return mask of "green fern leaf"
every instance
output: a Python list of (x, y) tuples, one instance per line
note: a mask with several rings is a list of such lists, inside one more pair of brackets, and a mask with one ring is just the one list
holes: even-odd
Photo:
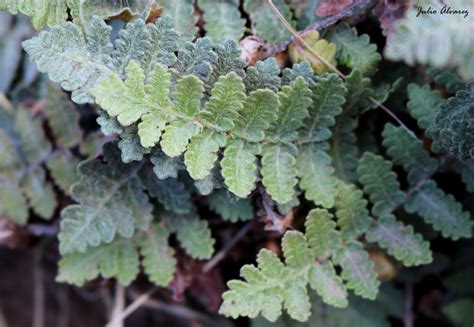
[(208, 130), (192, 138), (191, 142), (188, 147), (184, 157), (185, 158), (184, 162), (189, 173), (192, 178), (198, 180), (202, 179), (209, 175), (214, 166), (217, 159), (217, 152), (221, 147), (225, 146), (225, 137), (223, 134), (214, 132)]
[(151, 152), (151, 148), (146, 148), (142, 146), (140, 140), (139, 135), (137, 135), (137, 130), (135, 126), (132, 126), (125, 129), (121, 135), (121, 139), (118, 143), (118, 147), (121, 151), (121, 158), (124, 163), (129, 163), (133, 161), (140, 161), (143, 159), (144, 155)]
[(359, 151), (356, 143), (357, 139), (355, 134), (353, 131), (357, 126), (356, 120), (347, 116), (342, 116), (337, 120), (336, 125), (333, 129), (330, 147), (330, 151), (336, 176), (341, 180), (348, 183), (357, 181), (357, 175), (356, 171), (358, 163)]
[(258, 268), (251, 265), (244, 265), (239, 272), (246, 281), (232, 280), (228, 282), (229, 290), (222, 295), (223, 301), (218, 313), (235, 318), (241, 316), (247, 316), (250, 318), (254, 318), (260, 313), (267, 319), (273, 322), (281, 315), (285, 289), (283, 289), (285, 277), (287, 278), (289, 270), (283, 264), (275, 254), (267, 249), (263, 249), (258, 254), (257, 258)]
[(350, 68), (357, 69), (364, 74), (370, 73), (381, 59), (381, 55), (377, 51), (377, 46), (370, 43), (369, 36), (365, 34), (358, 36), (356, 28), (350, 28), (346, 23), (341, 23), (332, 28), (326, 38), (331, 42), (337, 44), (337, 56), (340, 62)]
[(55, 136), (56, 141), (63, 147), (69, 148), (78, 144), (82, 139), (82, 132), (79, 126), (79, 115), (74, 106), (69, 100), (66, 94), (59, 88), (51, 83), (48, 86), (48, 93), (45, 104), (45, 113), (49, 124)]
[(0, 215), (16, 222), (23, 225), (27, 222), (29, 214), (28, 213), (28, 206), (27, 201), (20, 187), (19, 182), (17, 178), (10, 174), (0, 174), (0, 199), (2, 199), (0, 202)]
[(432, 78), (433, 78), (436, 84), (444, 86), (447, 92), (451, 93), (455, 93), (460, 90), (464, 88), (465, 84), (459, 76), (454, 70), (450, 69), (442, 69), (431, 67), (427, 69), (427, 75)]
[(39, 29), (46, 24), (51, 27), (56, 25), (63, 24), (66, 22), (68, 16), (67, 12), (68, 4), (68, 0), (61, 0), (52, 2), (45, 0), (4, 0), (0, 2), (0, 11), (8, 11), (13, 14), (17, 14), (20, 12), (31, 17), (32, 22), (34, 29)]
[(346, 288), (341, 279), (337, 274), (331, 262), (329, 262), (322, 264), (318, 264), (312, 267), (309, 273), (309, 282), (311, 286), (322, 298), (324, 302), (333, 306), (342, 308), (348, 306), (347, 293)]
[(219, 76), (226, 75), (232, 72), (243, 78), (246, 76), (244, 69), (246, 65), (244, 60), (241, 58), (242, 53), (239, 44), (234, 40), (227, 40), (222, 42), (215, 45), (214, 50), (217, 56), (217, 60), (212, 63), (212, 71), (209, 83), (205, 86), (210, 89), (219, 78)]
[[(63, 26), (56, 26), (47, 31), (43, 31), (36, 37), (23, 42), (23, 46), (33, 62), (37, 65), (39, 71), (47, 73), (49, 77), (52, 81), (60, 84), (64, 90), (73, 91), (72, 98), (74, 102), (81, 103), (93, 101), (88, 91), (110, 70), (107, 65), (110, 58), (107, 53), (110, 48), (109, 34), (111, 30), (103, 21), (93, 20), (89, 30), (98, 34), (89, 35), (90, 38), (85, 38), (80, 28), (76, 25), (69, 23)], [(107, 49), (107, 52), (103, 52), (101, 56), (92, 56), (97, 49)]]
[(221, 42), (230, 39), (238, 41), (243, 36), (245, 27), (245, 20), (241, 19), (240, 12), (238, 8), (239, 4), (239, 0), (230, 0), (217, 2), (212, 0), (199, 0), (198, 3), (203, 12), (203, 17), (206, 25), (204, 26), (208, 36), (212, 38), (216, 42)]
[(140, 247), (140, 253), (143, 258), (142, 264), (149, 279), (156, 284), (162, 286), (167, 286), (171, 281), (173, 277), (176, 265), (176, 260), (174, 257), (174, 250), (168, 245), (169, 231), (161, 225), (152, 225), (137, 241)]
[(182, 44), (187, 41), (192, 41), (195, 37), (197, 30), (196, 24), (198, 18), (194, 14), (194, 0), (159, 0), (158, 3), (165, 7), (166, 12), (172, 15), (174, 19), (174, 27), (179, 33), (179, 44), (183, 45)]
[(92, 92), (96, 99), (96, 103), (102, 107), (112, 117), (116, 117), (122, 126), (127, 126), (139, 120), (141, 116), (149, 112), (151, 104), (160, 105), (166, 105), (167, 95), (169, 88), (169, 75), (163, 66), (158, 66), (151, 74), (151, 81), (145, 89), (144, 83), (146, 76), (137, 61), (130, 61), (126, 69), (126, 73), (127, 79), (123, 82), (117, 74), (112, 74), (105, 80), (94, 88)]
[(11, 138), (6, 130), (0, 129), (0, 170), (7, 170), (10, 168), (14, 168), (16, 165), (21, 163), (20, 157), (18, 152), (15, 146), (13, 138)]
[(342, 246), (342, 242), (340, 234), (336, 229), (336, 223), (332, 220), (333, 216), (326, 210), (322, 209), (312, 209), (309, 213), (306, 219), (305, 226), (306, 230), (305, 234), (313, 256), (325, 258), (330, 256)]
[(215, 212), (220, 215), (223, 219), (232, 222), (251, 220), (254, 216), (252, 204), (250, 199), (239, 199), (232, 197), (229, 193), (224, 190), (220, 190), (213, 192), (206, 198), (206, 202), (211, 210)]
[(392, 215), (383, 217), (372, 227), (366, 232), (366, 239), (370, 242), (377, 242), (382, 248), (386, 248), (396, 259), (402, 261), (405, 266), (415, 266), (423, 264), (429, 264), (432, 260), (432, 254), (429, 248), (429, 242), (423, 240), (422, 236), (419, 234), (415, 234), (412, 226), (404, 226), (401, 222), (397, 222)]
[(308, 115), (308, 108), (312, 105), (311, 92), (306, 81), (301, 77), (299, 77), (288, 86), (284, 86), (280, 92), (278, 92), (280, 103), (277, 120), (273, 123), (267, 133), (267, 139), (279, 142), (290, 142), (294, 141), (298, 138), (298, 134), (297, 130), (302, 126), (304, 120)]
[[(182, 114), (191, 117), (195, 117), (200, 110), (200, 103), (204, 90), (203, 84), (197, 77), (190, 75), (180, 79), (176, 85), (176, 90), (173, 98), (175, 102), (174, 110), (178, 114)], [(161, 144), (163, 152), (169, 156), (174, 157), (182, 154), (185, 150), (189, 140), (199, 132), (199, 128), (196, 124), (187, 121), (185, 122), (177, 120), (178, 121), (172, 121), (164, 128), (164, 132)], [(150, 134), (150, 130), (144, 130), (143, 135), (145, 136)], [(159, 137), (158, 137), (154, 143), (158, 141)], [(140, 124), (144, 124), (145, 121)]]
[(127, 286), (134, 280), (138, 273), (139, 259), (132, 240), (123, 238), (118, 238), (109, 244), (105, 244), (90, 249), (84, 253), (77, 252), (65, 255), (59, 262), (59, 272), (56, 281), (61, 282), (65, 282), (81, 286), (87, 281), (96, 278), (99, 274), (106, 278), (110, 278), (115, 277), (122, 285)]
[[(252, 22), (252, 27), (255, 34), (261, 37), (270, 44), (275, 44), (288, 39), (291, 37), (291, 33), (286, 29), (281, 27), (281, 22), (268, 3), (263, 0), (244, 0), (244, 9), (249, 15)], [(291, 11), (287, 4), (283, 0), (278, 0), (273, 2), (274, 4), (285, 18), (294, 26), (297, 24), (291, 19)]]
[(78, 180), (77, 171), (77, 166), (79, 162), (78, 158), (73, 157), (69, 151), (65, 150), (55, 150), (46, 163), (47, 167), (51, 174), (55, 182), (65, 193), (69, 194), (69, 190), (72, 185)]
[(32, 118), (26, 108), (19, 108), (16, 114), (14, 128), (20, 140), (22, 152), (25, 154), (26, 158), (30, 164), (38, 163), (44, 161), (52, 149), (51, 145), (45, 136), (42, 125), (41, 120)]
[(419, 128), (425, 129), (428, 135), (430, 135), (435, 116), (438, 111), (440, 106), (444, 102), (439, 91), (433, 90), (426, 84), (422, 86), (415, 84), (409, 84), (407, 88), (409, 99), (407, 106), (411, 115), (417, 120)]
[(264, 249), (259, 252), (257, 258), (258, 268), (251, 265), (246, 265), (241, 268), (241, 275), (246, 281), (232, 280), (228, 283), (229, 290), (223, 294), (223, 303), (219, 311), (222, 314), (236, 318), (239, 316), (247, 316), (251, 318), (255, 317), (260, 313), (267, 319), (273, 322), (281, 315), (283, 303), (292, 318), (301, 321), (306, 320), (310, 314), (309, 310), (310, 304), (302, 278), (290, 268), (286, 267), (273, 252)]
[[(317, 245), (313, 237), (314, 237), (316, 233), (310, 224), (307, 228), (311, 229), (310, 236), (312, 237), (311, 242), (307, 241), (305, 236), (301, 232), (295, 231), (287, 231), (284, 236), (282, 240), (282, 249), (284, 254), (286, 266), (300, 270), (301, 270), (312, 263), (314, 256), (313, 252), (318, 252), (316, 247), (311, 249), (310, 250), (310, 246)], [(313, 214), (314, 217), (314, 211)]]
[(139, 166), (126, 166), (119, 161), (118, 154), (114, 150), (115, 144), (108, 144), (105, 150), (107, 164), (102, 163), (99, 159), (87, 161), (80, 164), (78, 169), (80, 180), (71, 187), (71, 195), (79, 204), (69, 206), (62, 211), (61, 231), (58, 236), (60, 243), (60, 252), (64, 254), (75, 252), (84, 252), (89, 247), (111, 242), (117, 234), (127, 238), (131, 237), (134, 233), (136, 226), (142, 226), (151, 220), (151, 206), (146, 195), (143, 191), (143, 186), (136, 175), (138, 170)]
[(387, 152), (393, 159), (393, 163), (396, 165), (402, 165), (408, 174), (407, 178), (409, 183), (413, 185), (420, 181), (430, 177), (438, 168), (438, 163), (436, 159), (431, 158), (428, 152), (424, 149), (421, 141), (412, 137), (408, 132), (400, 127), (396, 127), (389, 123), (387, 123), (382, 134), (384, 138), (383, 145), (387, 148)]
[(160, 180), (151, 173), (148, 172), (141, 175), (141, 179), (147, 190), (150, 195), (155, 198), (164, 206), (166, 210), (182, 214), (189, 213), (195, 207), (191, 201), (191, 194), (184, 184), (176, 179), (172, 178), (168, 178), (164, 180)]
[(275, 92), (279, 91), (281, 87), (281, 81), (279, 76), (280, 72), (280, 69), (277, 62), (275, 58), (271, 57), (262, 61), (258, 61), (255, 66), (249, 67), (246, 72), (247, 73), (244, 80), (246, 87), (247, 92), (251, 92), (257, 90), (266, 88), (271, 90)]
[(342, 113), (342, 106), (345, 101), (344, 95), (346, 91), (343, 81), (335, 74), (328, 74), (320, 77), (319, 81), (312, 88), (312, 96), (313, 102), (309, 109), (309, 118), (305, 119), (300, 137), (301, 142), (318, 142), (328, 140), (331, 136), (331, 131), (328, 129), (336, 123), (334, 117)]
[(439, 189), (434, 181), (431, 180), (426, 182), (412, 193), (405, 204), (405, 209), (410, 213), (417, 212), (427, 223), (432, 224), (434, 228), (442, 233), (443, 237), (449, 237), (456, 240), (462, 237), (471, 237), (472, 222), (468, 212), (463, 212), (461, 204), (457, 202), (451, 194), (446, 195), (441, 189)]
[(466, 186), (468, 192), (473, 193), (474, 193), (474, 168), (468, 167), (469, 166), (465, 166), (461, 168), (461, 178), (463, 182)]
[(166, 66), (172, 66), (177, 60), (175, 53), (178, 49), (178, 39), (180, 35), (173, 27), (174, 20), (172, 16), (168, 14), (166, 14), (156, 20), (155, 24), (147, 24), (146, 26), (151, 36), (150, 45), (145, 52), (145, 57), (143, 63), (144, 71), (151, 71), (159, 64)]
[(211, 91), (211, 96), (209, 100), (206, 104), (203, 111), (200, 112), (200, 117), (205, 120), (209, 124), (214, 125), (219, 131), (229, 131), (235, 126), (233, 122), (237, 117), (238, 113), (243, 107), (243, 102), (245, 98), (244, 85), (241, 78), (235, 73), (232, 72), (227, 75), (220, 77), (218, 82), (216, 83)]
[(129, 65), (129, 62), (134, 61), (141, 65), (144, 64), (146, 56), (146, 52), (150, 46), (151, 39), (151, 35), (144, 21), (139, 19), (128, 23), (124, 29), (120, 30), (118, 39), (114, 43), (115, 48), (112, 53), (112, 64), (115, 71), (121, 76), (126, 73), (126, 69)]
[(264, 89), (251, 92), (243, 104), (243, 108), (235, 122), (235, 126), (232, 131), (236, 136), (250, 142), (260, 142), (264, 139), (265, 133), (272, 123), (276, 121), (278, 117), (278, 112), (274, 109), (279, 107), (280, 104), (277, 95), (272, 91)]
[(184, 166), (182, 162), (182, 158), (178, 157), (171, 158), (167, 156), (160, 150), (156, 150), (151, 154), (150, 161), (154, 164), (153, 170), (158, 179), (163, 180), (169, 178), (176, 178), (178, 175), (178, 171), (184, 168)]
[(52, 216), (57, 205), (57, 202), (51, 184), (46, 181), (46, 175), (43, 169), (38, 166), (36, 166), (29, 170), (23, 178), (21, 182), (21, 187), (28, 200), (30, 206), (36, 214), (45, 219), (50, 219)]
[(380, 283), (374, 270), (374, 263), (369, 260), (368, 253), (364, 250), (362, 244), (359, 242), (353, 241), (348, 243), (337, 252), (334, 254), (334, 261), (342, 267), (342, 271), (341, 275), (343, 279), (347, 281), (347, 287), (354, 290), (355, 294), (368, 299), (374, 300), (377, 295)]
[(396, 175), (392, 170), (392, 163), (383, 159), (382, 157), (366, 151), (359, 162), (359, 166), (357, 170), (361, 183), (364, 185), (364, 192), (369, 195), (370, 200), (373, 204), (372, 211), (373, 216), (381, 217), (387, 214), (404, 202), (406, 197), (404, 193), (400, 190), (400, 186)]
[(222, 171), (221, 172), (225, 183), (229, 190), (236, 195), (243, 198), (247, 197), (254, 188), (257, 179), (256, 172), (257, 168), (256, 161), (256, 156), (260, 151), (259, 144), (246, 143), (241, 140), (231, 140), (228, 144), (224, 152), (224, 156), (221, 162)]
[(300, 63), (293, 64), (292, 68), (287, 68), (283, 69), (282, 74), (281, 82), (283, 85), (287, 85), (294, 81), (298, 77), (303, 77), (312, 89), (319, 80), (319, 76), (316, 76), (311, 65), (308, 61), (304, 61)]
[(334, 204), (334, 199), (337, 191), (336, 189), (337, 179), (334, 175), (334, 169), (331, 165), (331, 157), (326, 153), (327, 144), (318, 144), (312, 143), (300, 147), (299, 150), (296, 161), (296, 165), (298, 172), (298, 176), (300, 179), (299, 185), (301, 189), (305, 191), (305, 198), (313, 202), (326, 208), (331, 208)]
[(208, 226), (208, 222), (199, 218), (196, 214), (192, 214), (172, 217), (167, 221), (172, 231), (176, 232), (177, 238), (181, 245), (190, 256), (197, 259), (209, 259), (212, 255), (214, 251), (214, 245), (215, 241), (211, 236), (211, 232)]
[(213, 50), (213, 45), (210, 38), (205, 37), (203, 38), (198, 38), (194, 43), (186, 42), (181, 46), (176, 64), (171, 68), (175, 78), (188, 75), (195, 75), (203, 81), (206, 82), (210, 79), (212, 71), (212, 64), (217, 61), (217, 55)]
[(295, 146), (291, 144), (268, 144), (263, 146), (262, 151), (262, 166), (261, 170), (262, 178), (262, 182), (268, 192), (274, 200), (280, 203), (286, 203), (293, 199), (294, 189), (297, 183), (297, 174), (295, 154), (297, 150)]
[(337, 185), (337, 190), (338, 192), (335, 201), (336, 212), (335, 214), (338, 219), (337, 222), (341, 232), (341, 236), (345, 239), (355, 239), (367, 231), (372, 221), (367, 208), (368, 203), (363, 197), (363, 193), (352, 184), (347, 184), (341, 181), (339, 181)]

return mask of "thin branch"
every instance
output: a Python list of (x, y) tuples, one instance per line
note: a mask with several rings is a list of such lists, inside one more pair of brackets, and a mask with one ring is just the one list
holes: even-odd
[(403, 319), (404, 325), (404, 327), (413, 327), (414, 325), (413, 308), (413, 286), (411, 282), (407, 282), (405, 286), (405, 296), (404, 315)]
[[(320, 53), (313, 49), (302, 37), (303, 33), (297, 32), (280, 12), (277, 7), (273, 4), (272, 0), (267, 0), (270, 6), (280, 20), (283, 24), (293, 35), (295, 39), (305, 47), (314, 58), (310, 58), (313, 60), (316, 59), (321, 62), (329, 69), (340, 76), (344, 81), (348, 78), (333, 65), (323, 58)], [(399, 125), (404, 129), (413, 137), (417, 139), (416, 135), (390, 110), (372, 97), (368, 99), (396, 120)], [(362, 3), (360, 1), (359, 5)]]
[[(194, 310), (182, 305), (176, 304), (167, 303), (156, 299), (150, 299), (143, 303), (143, 307), (164, 312), (171, 315), (185, 319), (190, 320), (195, 320), (200, 321), (209, 325), (214, 325), (224, 327), (229, 327), (234, 326), (226, 319), (224, 319), (220, 316), (213, 317)], [(139, 298), (140, 294), (130, 289), (128, 293), (131, 299), (135, 300)]]
[(230, 241), (217, 253), (203, 266), (201, 272), (206, 273), (213, 269), (218, 263), (224, 259), (227, 255), (234, 247), (250, 230), (253, 223), (253, 219), (244, 225), (239, 231), (238, 233), (234, 235)]
[(145, 293), (144, 293), (139, 296), (129, 305), (117, 316), (106, 325), (106, 327), (115, 327), (117, 322), (125, 320), (126, 318), (138, 309), (145, 303), (149, 300), (152, 295), (159, 289), (155, 286)]
[(123, 321), (125, 317), (122, 318), (122, 314), (124, 310), (125, 304), (125, 287), (124, 287), (118, 282), (116, 283), (115, 300), (114, 305), (111, 316), (111, 321), (108, 325), (112, 327), (122, 327), (124, 326)]
[(33, 275), (33, 279), (34, 283), (33, 288), (33, 300), (32, 327), (44, 327), (45, 313), (44, 286), (43, 273), (41, 265), (41, 258), (42, 254), (43, 246), (40, 246), (35, 252), (34, 260)]
[[(347, 17), (351, 16), (354, 10), (358, 8), (368, 4), (369, 0), (357, 0), (336, 14), (332, 16), (327, 17), (309, 26), (302, 31), (296, 33), (301, 36), (303, 36), (312, 31), (319, 30), (323, 29), (335, 24), (340, 20)], [(264, 58), (267, 58), (273, 56), (277, 53), (282, 52), (287, 48), (289, 44), (293, 43), (295, 40), (295, 36), (292, 36), (290, 39), (283, 41), (278, 44), (271, 47), (265, 52)]]

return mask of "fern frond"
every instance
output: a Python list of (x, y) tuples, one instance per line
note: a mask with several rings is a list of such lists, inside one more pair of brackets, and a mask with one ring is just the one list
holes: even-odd
[(167, 13), (174, 17), (174, 22), (173, 26), (175, 30), (179, 32), (179, 42), (182, 46), (184, 42), (191, 41), (194, 39), (197, 32), (197, 28), (196, 24), (198, 19), (198, 17), (194, 15), (194, 0), (159, 0), (159, 4), (162, 5)]
[(328, 140), (331, 136), (330, 128), (335, 125), (335, 117), (342, 113), (342, 106), (345, 102), (344, 96), (347, 91), (342, 80), (335, 74), (320, 75), (319, 81), (311, 88), (313, 104), (308, 108), (309, 116), (304, 122), (299, 137), (300, 142), (318, 142)]
[(354, 239), (366, 232), (369, 227), (372, 220), (370, 216), (367, 207), (368, 202), (363, 197), (363, 192), (355, 187), (353, 184), (347, 184), (341, 181), (339, 181), (337, 185), (337, 195), (335, 201), (336, 212), (335, 214), (338, 219), (337, 222), (341, 232), (341, 236), (345, 239)]
[(305, 234), (313, 256), (325, 258), (330, 256), (342, 246), (342, 240), (338, 230), (336, 230), (336, 223), (332, 220), (333, 216), (327, 210), (321, 209), (314, 209), (309, 212), (305, 222), (305, 226), (306, 230)]
[(223, 294), (224, 301), (219, 311), (222, 314), (236, 318), (240, 316), (256, 317), (260, 313), (270, 321), (275, 321), (281, 314), (283, 304), (292, 319), (303, 321), (308, 319), (310, 306), (306, 288), (305, 275), (299, 276), (299, 267), (308, 262), (300, 259), (300, 255), (295, 255), (302, 249), (307, 249), (304, 258), (309, 259), (309, 250), (303, 235), (295, 231), (289, 231), (282, 240), (285, 258), (289, 258), (288, 266), (284, 265), (273, 252), (264, 249), (259, 252), (257, 259), (258, 267), (246, 265), (241, 268), (241, 275), (246, 281), (232, 280), (228, 284), (230, 290)]
[(456, 240), (462, 237), (471, 237), (473, 223), (468, 212), (463, 212), (461, 204), (457, 202), (451, 194), (446, 194), (440, 189), (439, 189), (434, 181), (429, 180), (412, 193), (405, 204), (405, 209), (410, 213), (417, 212), (428, 223), (432, 225), (434, 229), (440, 231), (443, 237), (449, 237)]
[(381, 217), (389, 213), (405, 201), (406, 195), (401, 191), (397, 176), (392, 170), (392, 162), (385, 160), (380, 156), (366, 151), (359, 161), (359, 165), (357, 171), (360, 181), (364, 186), (364, 192), (370, 196), (370, 201), (373, 203), (372, 212), (373, 216)]
[(405, 266), (413, 266), (430, 263), (432, 260), (432, 254), (429, 248), (429, 242), (423, 240), (422, 236), (419, 234), (415, 234), (412, 226), (405, 226), (400, 222), (396, 221), (394, 216), (385, 216), (379, 219), (376, 224), (367, 231), (366, 238), (369, 242), (376, 242), (382, 247), (387, 249), (389, 253), (393, 255), (398, 260), (402, 261)]
[(377, 63), (382, 59), (381, 55), (377, 52), (377, 45), (370, 43), (369, 35), (365, 34), (358, 36), (355, 28), (350, 28), (346, 23), (341, 23), (330, 29), (330, 30), (326, 38), (331, 42), (337, 44), (337, 57), (341, 63), (352, 69), (357, 69), (364, 74), (369, 74), (374, 68)]
[(263, 89), (267, 88), (275, 92), (279, 91), (281, 87), (281, 80), (279, 76), (280, 72), (280, 69), (277, 62), (275, 58), (269, 58), (263, 61), (258, 61), (255, 66), (249, 67), (246, 72), (247, 73), (244, 80), (246, 87), (247, 92), (251, 92), (259, 89)]
[(127, 286), (134, 280), (139, 271), (139, 257), (132, 240), (124, 238), (118, 238), (109, 244), (104, 244), (90, 249), (84, 253), (77, 252), (65, 255), (59, 262), (59, 272), (56, 278), (57, 282), (65, 282), (81, 286), (87, 281), (96, 278), (99, 274), (106, 278), (111, 278), (115, 277), (121, 284)]
[(185, 184), (174, 178), (168, 178), (164, 180), (160, 180), (153, 175), (153, 173), (145, 173), (141, 175), (141, 179), (147, 190), (150, 195), (155, 198), (163, 205), (166, 210), (181, 214), (185, 214), (190, 212), (194, 209), (194, 205), (191, 200), (191, 195)]
[(339, 307), (343, 308), (348, 306), (347, 293), (346, 288), (341, 279), (337, 274), (331, 261), (323, 264), (318, 264), (312, 267), (308, 277), (310, 285), (322, 298), (324, 302), (335, 307)]
[(10, 174), (5, 174), (1, 173), (0, 176), (0, 198), (2, 199), (0, 202), (0, 214), (20, 224), (24, 224), (27, 222), (29, 214), (27, 201), (20, 187), (18, 179), (14, 176)]
[(47, 159), (46, 165), (52, 176), (56, 185), (57, 185), (67, 194), (69, 194), (70, 187), (78, 180), (77, 171), (77, 165), (79, 164), (79, 160), (72, 156), (71, 152), (67, 150), (57, 150)]
[(215, 212), (225, 220), (227, 220), (231, 222), (244, 221), (252, 219), (254, 215), (252, 205), (250, 199), (239, 199), (232, 197), (229, 193), (224, 190), (219, 190), (214, 192), (206, 198), (206, 202), (211, 210)]
[(438, 163), (436, 159), (431, 158), (428, 152), (424, 149), (421, 141), (412, 137), (407, 131), (400, 127), (395, 127), (392, 123), (387, 123), (382, 134), (384, 139), (383, 144), (387, 149), (387, 153), (392, 157), (394, 165), (402, 165), (408, 174), (407, 178), (409, 183), (413, 185), (420, 181), (430, 177), (438, 168)]
[(205, 23), (205, 28), (208, 36), (212, 38), (216, 42), (221, 42), (227, 39), (230, 39), (238, 41), (244, 33), (245, 25), (245, 20), (241, 18), (238, 7), (240, 2), (236, 0), (229, 0), (216, 2), (212, 0), (199, 0), (198, 5), (203, 11), (203, 16)]
[(422, 86), (413, 83), (408, 85), (407, 89), (409, 100), (407, 106), (412, 117), (416, 119), (419, 127), (426, 130), (427, 134), (431, 136), (431, 131), (435, 116), (439, 110), (440, 105), (444, 102), (439, 92), (435, 90), (431, 90), (430, 86), (426, 84)]
[(192, 213), (186, 215), (182, 215), (171, 217), (166, 221), (172, 231), (176, 233), (177, 238), (181, 245), (190, 256), (197, 259), (209, 259), (212, 255), (214, 251), (214, 246), (215, 240), (211, 237), (211, 233), (207, 221), (200, 219), (196, 214)]
[(341, 277), (347, 281), (347, 288), (354, 290), (355, 294), (368, 299), (375, 299), (377, 295), (380, 283), (374, 270), (374, 263), (369, 260), (367, 252), (363, 248), (362, 243), (355, 241), (351, 241), (337, 251), (334, 256), (333, 261), (342, 267)]
[(47, 140), (43, 130), (41, 120), (31, 118), (29, 111), (25, 108), (19, 108), (15, 116), (14, 129), (19, 138), (22, 151), (30, 164), (38, 163), (44, 161), (52, 149), (51, 143)]
[(157, 285), (166, 286), (170, 283), (173, 277), (176, 265), (176, 260), (174, 257), (174, 250), (168, 245), (169, 231), (161, 225), (153, 225), (136, 240), (140, 247), (140, 253), (143, 258), (142, 260), (142, 264), (149, 279)]
[(34, 168), (28, 171), (21, 181), (21, 187), (28, 200), (30, 206), (36, 214), (45, 219), (50, 219), (52, 216), (57, 205), (57, 202), (51, 184), (46, 181), (46, 175), (44, 170), (38, 166), (34, 166)]
[(79, 204), (69, 206), (62, 211), (61, 231), (58, 236), (60, 243), (60, 252), (64, 254), (75, 252), (84, 252), (89, 247), (97, 246), (103, 243), (110, 243), (117, 234), (127, 238), (132, 236), (137, 226), (146, 226), (151, 219), (151, 205), (140, 181), (137, 176), (138, 166), (125, 166), (119, 159), (113, 144), (106, 144), (106, 164), (97, 159), (83, 162), (79, 166), (78, 170), (80, 180), (71, 187), (71, 195)]
[(313, 202), (326, 208), (331, 208), (334, 204), (334, 199), (337, 191), (336, 190), (337, 179), (334, 175), (334, 169), (331, 164), (332, 160), (327, 151), (327, 144), (310, 143), (299, 147), (296, 164), (298, 172), (298, 177), (300, 178), (299, 187), (305, 191), (305, 198)]
[[(280, 21), (266, 1), (262, 0), (245, 0), (243, 6), (244, 10), (248, 13), (252, 22), (252, 27), (255, 34), (261, 37), (270, 44), (275, 44), (288, 39), (291, 37), (291, 33), (286, 28), (282, 28)], [(294, 26), (295, 22), (291, 18), (292, 15), (290, 9), (286, 3), (282, 0), (278, 0), (273, 2), (274, 4), (282, 15)]]
[(82, 139), (82, 132), (79, 126), (79, 114), (64, 92), (59, 88), (51, 83), (48, 86), (48, 93), (44, 107), (46, 116), (48, 120), (48, 122), (57, 141), (62, 147), (70, 148), (78, 144)]
[(108, 244), (102, 244), (96, 247), (90, 248), (86, 253), (76, 252), (64, 255), (59, 262), (59, 273), (56, 280), (60, 282), (65, 282), (81, 286), (87, 281), (96, 278), (99, 274), (105, 278), (116, 278), (122, 285), (127, 286), (133, 281), (139, 272), (139, 252), (142, 258), (141, 263), (149, 279), (156, 284), (162, 286), (167, 286), (171, 280), (175, 271), (176, 261), (174, 257), (174, 250), (168, 246), (169, 231), (161, 225), (153, 224), (145, 231), (139, 233), (132, 238), (128, 238), (118, 237)]

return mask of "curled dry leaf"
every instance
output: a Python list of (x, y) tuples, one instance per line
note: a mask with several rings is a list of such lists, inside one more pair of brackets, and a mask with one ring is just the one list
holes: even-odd
[(242, 51), (241, 57), (245, 62), (247, 66), (254, 66), (257, 61), (261, 60), (264, 56), (268, 48), (268, 44), (261, 38), (255, 35), (251, 35), (244, 38), (240, 41), (240, 47)]

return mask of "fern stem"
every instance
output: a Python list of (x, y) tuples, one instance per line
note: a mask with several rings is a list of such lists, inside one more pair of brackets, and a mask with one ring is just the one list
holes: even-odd
[(247, 222), (231, 240), (217, 253), (202, 267), (201, 272), (206, 273), (213, 269), (219, 262), (223, 260), (226, 256), (234, 247), (250, 230), (253, 224), (253, 218), (251, 221)]
[(129, 305), (118, 315), (105, 326), (108, 327), (113, 327), (117, 326), (117, 322), (125, 320), (125, 319), (139, 308), (150, 299), (153, 294), (158, 290), (158, 289), (157, 285), (141, 295), (137, 298)]
[[(354, 10), (358, 8), (368, 4), (369, 1), (365, 0), (357, 0), (336, 14), (325, 18), (322, 20), (312, 24), (307, 27), (302, 31), (297, 32), (298, 34), (303, 36), (312, 31), (317, 31), (328, 27), (336, 23), (343, 18), (348, 17), (352, 14)], [(280, 52), (282, 52), (294, 41), (295, 37), (293, 35), (290, 39), (283, 41), (276, 45), (272, 46), (265, 51), (264, 59), (271, 57), (275, 55)]]

